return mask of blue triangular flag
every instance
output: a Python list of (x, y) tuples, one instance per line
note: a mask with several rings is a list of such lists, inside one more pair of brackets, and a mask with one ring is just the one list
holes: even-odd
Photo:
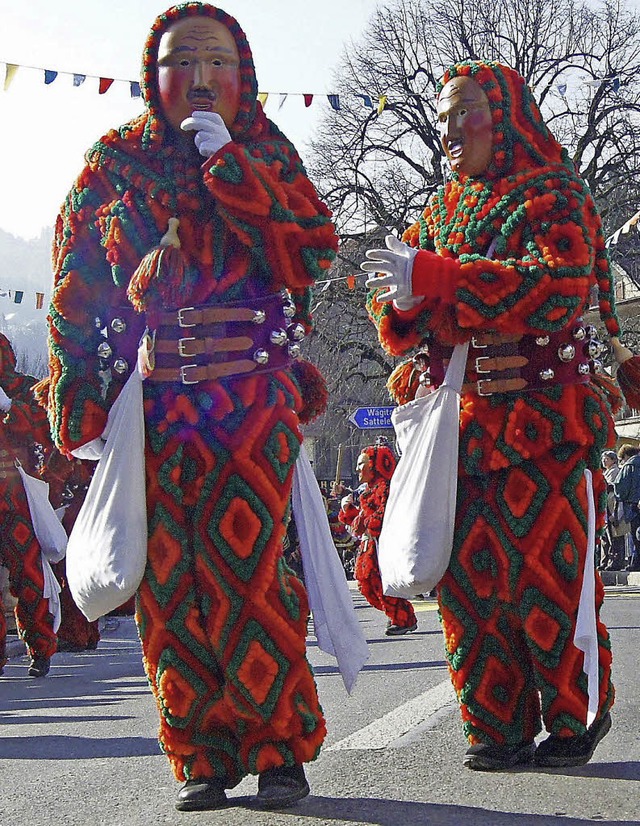
[(340, 101), (338, 95), (327, 95), (329, 102), (334, 110), (340, 111)]
[(141, 97), (141, 89), (140, 85), (138, 81), (130, 81), (130, 93), (132, 98)]
[(366, 107), (373, 109), (373, 105), (371, 97), (367, 95), (363, 94), (358, 94), (357, 97), (361, 98), (363, 101), (363, 105)]
[(77, 87), (81, 85), (85, 80), (86, 79), (86, 75), (82, 74), (74, 74), (73, 77), (73, 85)]
[(53, 82), (56, 78), (59, 72), (52, 70), (44, 70), (45, 78), (45, 84), (49, 84)]

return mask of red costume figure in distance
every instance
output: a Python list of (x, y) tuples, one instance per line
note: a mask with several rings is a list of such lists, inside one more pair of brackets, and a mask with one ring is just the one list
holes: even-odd
[(355, 564), (354, 575), (361, 593), (372, 606), (386, 614), (389, 620), (386, 631), (389, 636), (402, 635), (417, 629), (416, 613), (408, 599), (384, 596), (377, 558), (377, 540), (380, 535), (391, 480), (397, 461), (392, 451), (387, 445), (377, 444), (365, 448), (358, 458), (357, 469), (361, 483), (365, 483), (366, 487), (355, 505), (352, 493), (344, 497), (338, 517), (341, 523), (347, 525), (352, 534), (361, 541)]

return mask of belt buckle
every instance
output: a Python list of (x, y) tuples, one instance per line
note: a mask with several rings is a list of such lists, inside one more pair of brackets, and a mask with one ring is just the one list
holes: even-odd
[(482, 374), (491, 372), (491, 370), (481, 368), (480, 363), (486, 360), (489, 360), (489, 357), (485, 356), (483, 357), (477, 357), (475, 361), (475, 371)]
[(471, 339), (471, 346), (475, 349), (485, 349), (489, 346), (486, 344), (479, 343), (479, 339), (474, 336)]
[[(181, 357), (185, 358), (189, 357), (193, 357), (196, 353), (185, 352), (184, 345), (185, 347), (185, 343), (196, 340), (195, 337), (185, 337), (178, 340), (178, 352)], [(194, 325), (188, 325), (191, 326), (196, 326)]]
[(189, 385), (199, 383), (199, 379), (193, 380), (188, 380), (185, 374), (185, 371), (191, 368), (194, 368), (198, 366), (197, 364), (191, 364), (187, 365), (181, 365), (180, 370), (181, 383), (185, 385)]
[(493, 391), (489, 390), (488, 392), (483, 392), (483, 384), (489, 383), (493, 380), (490, 379), (481, 379), (477, 381), (477, 389), (478, 395), (484, 397), (488, 397), (493, 395)]
[(177, 314), (179, 327), (184, 328), (197, 326), (195, 323), (190, 324), (184, 321), (182, 314), (195, 309), (194, 307), (185, 307), (178, 309)]

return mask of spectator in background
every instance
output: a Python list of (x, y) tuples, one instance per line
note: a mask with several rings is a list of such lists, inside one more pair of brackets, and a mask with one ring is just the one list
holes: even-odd
[(640, 528), (640, 509), (638, 505), (640, 498), (640, 448), (628, 444), (622, 446), (618, 451), (618, 458), (620, 465), (620, 471), (614, 483), (614, 491), (616, 498), (623, 503), (624, 519), (631, 524), (631, 553), (628, 564), (624, 569), (628, 571), (640, 571), (640, 540), (637, 535)]
[(606, 519), (601, 541), (601, 557), (599, 565), (600, 570), (622, 570), (625, 562), (626, 550), (626, 538), (630, 531), (630, 524), (624, 519), (623, 504), (615, 497), (614, 488), (614, 483), (620, 472), (620, 468), (617, 454), (612, 450), (607, 450), (602, 453), (602, 462), (607, 489)]

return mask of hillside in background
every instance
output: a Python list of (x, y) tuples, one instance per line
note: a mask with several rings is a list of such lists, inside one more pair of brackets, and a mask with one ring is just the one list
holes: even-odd
[[(51, 257), (52, 228), (42, 230), (40, 237), (29, 240), (12, 235), (0, 229), (0, 330), (10, 341), (16, 354), (20, 371), (40, 378), (46, 374), (46, 317), (52, 289)], [(36, 292), (44, 293), (43, 309), (36, 309)], [(15, 290), (23, 291), (22, 303), (15, 303)]]

